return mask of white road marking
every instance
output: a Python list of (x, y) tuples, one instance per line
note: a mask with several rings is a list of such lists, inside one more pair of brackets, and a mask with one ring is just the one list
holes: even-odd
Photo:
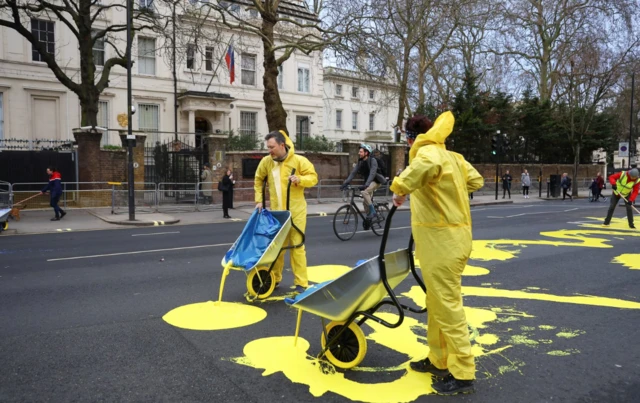
[(102, 257), (106, 257), (128, 255), (160, 252), (182, 250), (192, 249), (207, 248), (225, 246), (230, 246), (234, 243), (225, 243), (223, 244), (219, 244), (205, 245), (185, 247), (172, 248), (152, 250), (148, 250), (116, 253), (96, 255), (82, 256), (62, 258), (50, 259), (46, 260), (49, 262), (57, 261), (74, 260), (95, 258)]
[(176, 234), (180, 233), (180, 231), (177, 231), (173, 232), (162, 232), (158, 233), (140, 234), (133, 234), (130, 236), (151, 236), (155, 235), (172, 234)]
[(487, 216), (487, 218), (497, 218), (495, 219), (510, 218), (519, 217), (528, 215), (549, 214), (564, 212), (568, 212), (578, 210), (578, 208), (572, 208), (574, 209), (570, 209), (559, 211), (547, 211), (539, 212), (523, 213), (507, 216), (502, 217), (500, 216)]

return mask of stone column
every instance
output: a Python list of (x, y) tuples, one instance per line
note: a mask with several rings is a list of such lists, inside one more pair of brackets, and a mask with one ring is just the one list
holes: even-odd
[[(102, 181), (101, 171), (101, 167), (98, 161), (100, 161), (100, 144), (102, 135), (102, 131), (81, 129), (74, 129), (73, 134), (78, 146), (78, 182), (98, 182)], [(91, 185), (80, 185), (81, 189), (92, 189)]]
[(388, 147), (391, 158), (390, 179), (393, 179), (398, 171), (405, 168), (407, 163), (406, 158), (406, 154), (408, 150), (408, 146), (404, 143), (393, 143), (388, 145)]
[(358, 154), (361, 142), (357, 141), (349, 140), (342, 140), (342, 151), (349, 154), (348, 161), (348, 171), (345, 175), (349, 175), (354, 166), (357, 162), (359, 158)]
[[(135, 133), (136, 141), (135, 139), (136, 144), (133, 148), (134, 172), (134, 185), (136, 190), (140, 190), (144, 189), (144, 185), (143, 185), (145, 177), (144, 173), (145, 169), (144, 158), (144, 148), (147, 135), (142, 133)], [(123, 147), (128, 151), (128, 141), (126, 132), (120, 130), (120, 137)], [(128, 154), (127, 157), (127, 162), (126, 166), (127, 172), (125, 176), (128, 179)]]
[[(221, 180), (227, 168), (227, 162), (225, 153), (228, 141), (228, 135), (224, 134), (224, 135), (217, 134), (215, 135), (211, 135), (203, 136), (203, 141), (205, 141), (208, 147), (209, 159), (213, 172), (215, 181)], [(218, 162), (221, 166), (218, 167)]]
[(189, 134), (195, 133), (195, 111), (191, 110), (188, 113), (188, 130)]

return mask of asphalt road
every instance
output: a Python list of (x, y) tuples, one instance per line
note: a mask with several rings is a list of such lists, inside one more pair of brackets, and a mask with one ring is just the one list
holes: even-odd
[[(312, 359), (298, 362), (277, 359), (277, 350), (261, 349), (266, 361), (261, 364), (247, 344), (269, 338), (294, 335), (296, 312), (279, 300), (255, 304), (267, 312), (266, 318), (250, 326), (216, 331), (188, 330), (171, 325), (161, 318), (176, 308), (217, 299), (222, 269), (221, 258), (241, 232), (244, 222), (230, 222), (225, 224), (176, 226), (4, 237), (0, 241), (0, 402), (27, 401), (159, 401), (176, 402), (209, 401), (231, 402), (314, 401), (432, 401), (439, 398), (428, 394), (428, 380), (406, 372), (406, 362), (427, 351), (407, 347), (424, 341), (424, 316), (409, 314), (404, 327), (390, 330), (362, 326), (368, 337), (368, 352), (359, 370), (324, 375), (319, 371), (304, 373)], [(604, 217), (607, 205), (575, 201), (474, 208), (474, 239), (493, 241), (475, 245), (470, 265), (481, 268), (462, 278), (474, 344), (478, 348), (476, 393), (455, 399), (477, 402), (516, 401), (525, 402), (636, 402), (640, 385), (640, 350), (637, 345), (640, 316), (640, 272), (612, 261), (621, 254), (640, 254), (637, 236), (623, 226), (602, 230), (591, 217)], [(330, 217), (311, 217), (308, 221), (306, 246), (309, 266), (330, 265), (354, 266), (358, 260), (377, 255), (381, 239), (365, 230), (346, 243), (335, 238)], [(399, 212), (394, 219), (388, 249), (405, 248), (410, 234), (409, 212)], [(300, 336), (311, 344), (307, 353), (312, 356), (320, 350), (321, 323), (316, 316), (304, 314)], [(223, 301), (244, 303), (245, 275), (232, 271), (227, 281)], [(282, 287), (274, 294), (281, 297), (293, 283), (290, 271), (286, 271)], [(405, 294), (417, 283), (409, 276), (395, 291)], [(631, 255), (632, 266), (640, 267), (640, 255)]]

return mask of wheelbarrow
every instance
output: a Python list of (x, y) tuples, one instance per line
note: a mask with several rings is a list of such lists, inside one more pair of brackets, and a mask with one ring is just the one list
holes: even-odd
[[(274, 218), (279, 222), (281, 227), (262, 254), (257, 260), (257, 262), (249, 267), (235, 267), (233, 261), (228, 259), (232, 251), (236, 250), (243, 237), (252, 236), (254, 235), (248, 231), (249, 222), (239, 237), (222, 259), (223, 272), (221, 281), (218, 301), (222, 300), (225, 281), (227, 276), (231, 270), (243, 271), (246, 275), (246, 280), (247, 292), (245, 295), (247, 301), (252, 302), (258, 299), (264, 299), (270, 296), (273, 292), (276, 286), (275, 275), (272, 270), (281, 253), (287, 250), (301, 247), (305, 241), (305, 235), (293, 222), (291, 213), (289, 210), (289, 201), (291, 181), (289, 181), (287, 189), (286, 211), (270, 211)], [(302, 242), (296, 245), (282, 246), (286, 243), (291, 226), (302, 235)], [(266, 203), (265, 193), (266, 181), (263, 185), (263, 202)], [(291, 175), (295, 174), (296, 170), (292, 169)]]
[(4, 209), (0, 209), (0, 232), (7, 230), (9, 225), (8, 226), (8, 221), (10, 214), (12, 210), (11, 208), (2, 208)]
[[(413, 238), (410, 237), (408, 248), (386, 253), (385, 249), (393, 214), (397, 209), (393, 206), (386, 220), (379, 255), (358, 264), (351, 270), (332, 280), (312, 286), (294, 298), (286, 298), (285, 303), (299, 310), (294, 340), (296, 344), (303, 310), (321, 317), (323, 328), (321, 339), (321, 351), (317, 358), (325, 358), (337, 368), (350, 369), (360, 364), (366, 355), (367, 347), (366, 339), (361, 326), (369, 319), (390, 328), (395, 328), (401, 325), (404, 319), (404, 309), (416, 313), (425, 313), (427, 309), (418, 309), (401, 304), (392, 290), (405, 279), (410, 271), (422, 289), (426, 292), (426, 287), (416, 271), (413, 255)], [(383, 305), (391, 305), (398, 310), (398, 320), (393, 324), (375, 315)]]

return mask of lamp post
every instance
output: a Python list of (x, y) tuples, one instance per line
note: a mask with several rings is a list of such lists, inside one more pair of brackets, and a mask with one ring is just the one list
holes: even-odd
[(630, 170), (631, 168), (631, 155), (632, 144), (633, 122), (633, 117), (634, 115), (633, 110), (634, 98), (635, 76), (635, 72), (632, 72), (631, 94), (630, 109), (630, 120), (629, 143), (629, 150), (628, 165)]
[(132, 0), (127, 0), (127, 45), (126, 49), (127, 69), (127, 106), (128, 122), (127, 137), (128, 159), (128, 193), (129, 221), (135, 221), (134, 179), (133, 162), (133, 144), (135, 140), (135, 137), (132, 132), (132, 116), (135, 111), (132, 104), (132, 96), (131, 57), (132, 37), (131, 26), (132, 24), (133, 4)]

